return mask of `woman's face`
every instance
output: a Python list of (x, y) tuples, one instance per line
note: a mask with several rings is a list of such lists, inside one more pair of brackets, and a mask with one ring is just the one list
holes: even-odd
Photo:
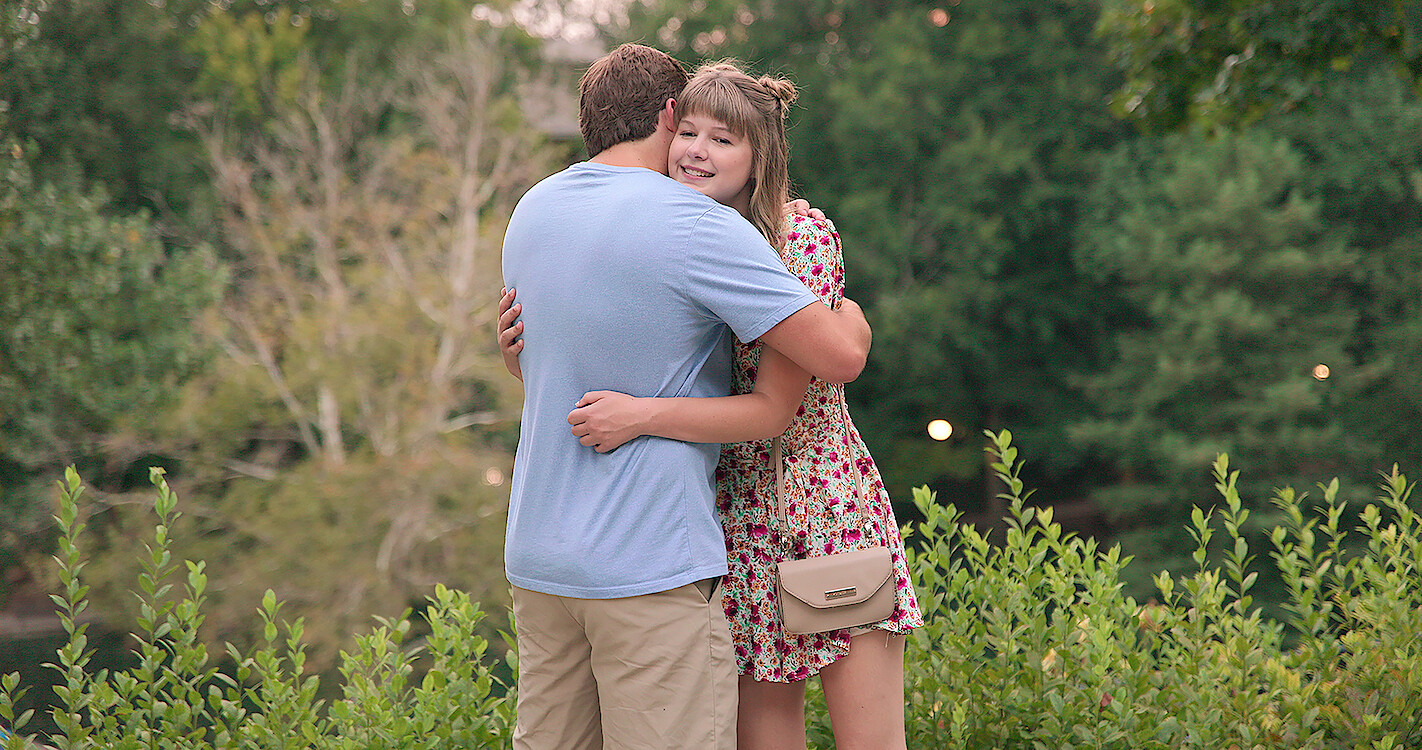
[(719, 120), (705, 115), (690, 114), (680, 120), (670, 149), (668, 171), (671, 177), (746, 215), (749, 211), (753, 154), (748, 138), (735, 134)]

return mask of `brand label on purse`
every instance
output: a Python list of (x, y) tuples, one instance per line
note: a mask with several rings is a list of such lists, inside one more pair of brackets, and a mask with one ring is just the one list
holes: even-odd
[(853, 597), (857, 591), (857, 587), (849, 587), (826, 591), (823, 596), (827, 601), (840, 599), (848, 597)]

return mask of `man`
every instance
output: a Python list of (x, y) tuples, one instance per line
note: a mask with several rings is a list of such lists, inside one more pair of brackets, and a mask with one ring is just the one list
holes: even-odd
[(790, 274), (760, 234), (735, 211), (666, 177), (667, 153), (673, 135), (672, 104), (688, 78), (681, 66), (663, 52), (626, 44), (591, 65), (580, 84), (580, 125), (590, 158), (540, 182), (521, 199), (510, 220), (504, 247), (505, 282), (517, 291), (527, 332), (516, 364), (525, 382), (525, 407), (514, 474), (505, 554), (520, 647), (517, 749), (734, 749), (736, 682), (734, 654), (716, 586), (727, 568), (723, 534), (715, 511), (713, 475), (720, 446), (643, 437), (605, 454), (583, 447), (570, 431), (566, 417), (586, 391), (603, 388), (644, 396), (722, 396), (731, 388), (731, 332), (743, 340), (761, 339), (815, 376), (838, 382), (856, 378), (867, 355), (870, 329), (855, 304), (832, 311)]

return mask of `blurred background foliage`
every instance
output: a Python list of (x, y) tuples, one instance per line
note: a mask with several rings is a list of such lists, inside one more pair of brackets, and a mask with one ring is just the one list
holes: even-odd
[[(101, 502), (94, 564), (98, 610), (122, 627), (141, 533), (129, 512), (130, 494), (160, 464), (186, 501), (183, 555), (209, 560), (212, 639), (246, 643), (261, 590), (275, 587), (325, 663), (376, 615), (395, 616), (443, 582), (493, 604), (504, 597), (500, 544), (521, 391), (499, 365), (492, 329), (503, 221), (525, 188), (580, 155), (575, 134), (542, 119), (600, 47), (638, 39), (693, 63), (730, 56), (803, 87), (790, 118), (795, 189), (833, 217), (844, 239), (851, 296), (863, 303), (877, 334), (869, 368), (850, 390), (855, 415), (906, 518), (911, 487), (927, 484), (978, 522), (1003, 513), (984, 461), (982, 430), (1011, 429), (1030, 464), (1024, 479), (1070, 528), (1123, 543), (1138, 587), (1195, 548), (1182, 534), (1190, 502), (1210, 502), (1212, 458), (1228, 451), (1254, 498), (1301, 477), (1341, 476), (1345, 498), (1371, 496), (1379, 469), (1422, 459), (1422, 127), (1417, 4), (1167, 0), (641, 0), (629, 3), (557, 0), (0, 0), (0, 564), (5, 612), (42, 610), (51, 577), (53, 481), (74, 463)], [(923, 427), (937, 417), (954, 425), (949, 440), (931, 441)]]
[(6, 3), (0, 79), (5, 147), (0, 186), (0, 312), (5, 340), (0, 361), (0, 560), (6, 583), (0, 605), (21, 616), (46, 607), (54, 476), (75, 463), (100, 496), (94, 565), (98, 610), (117, 626), (131, 618), (132, 598), (123, 589), (140, 557), (129, 494), (150, 465), (165, 466), (190, 499), (191, 544), (178, 554), (214, 560), (212, 640), (250, 643), (250, 615), (263, 590), (273, 586), (307, 622), (317, 664), (324, 664), (377, 614), (397, 615), (440, 580), (496, 603), (503, 598), (500, 540), (520, 395), (504, 372), (490, 333), (504, 218), (526, 186), (559, 167), (564, 156), (524, 118), (519, 92), (540, 76), (539, 44), (522, 29), (476, 21), (465, 3), (67, 1)]

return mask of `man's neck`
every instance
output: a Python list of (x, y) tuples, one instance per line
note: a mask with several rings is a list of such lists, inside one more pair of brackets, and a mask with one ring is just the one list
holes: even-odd
[(667, 174), (667, 147), (655, 138), (643, 139), (645, 140), (620, 143), (603, 150), (588, 161), (612, 166), (633, 167), (641, 167), (663, 174)]

